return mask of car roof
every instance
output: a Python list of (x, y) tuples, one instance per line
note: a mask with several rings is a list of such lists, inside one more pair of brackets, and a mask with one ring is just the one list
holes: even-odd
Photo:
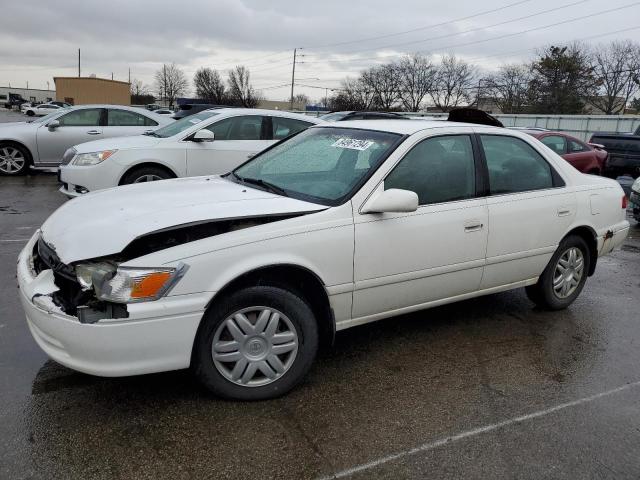
[(504, 132), (505, 128), (495, 127), (490, 127), (482, 125), (458, 122), (454, 122), (427, 120), (415, 120), (407, 121), (404, 119), (384, 119), (380, 120), (354, 120), (347, 122), (334, 123), (329, 121), (325, 126), (333, 128), (344, 128), (363, 129), (380, 131), (407, 135), (411, 135), (422, 130), (440, 128), (465, 127), (481, 127), (484, 129), (494, 129), (497, 131)]
[(230, 116), (239, 115), (258, 115), (273, 116), (273, 115), (290, 118), (309, 121), (311, 123), (327, 123), (326, 121), (318, 117), (285, 111), (283, 110), (277, 110), (250, 108), (237, 108), (231, 107), (229, 108), (222, 108), (208, 109), (203, 111), (210, 111), (218, 113), (220, 115)]

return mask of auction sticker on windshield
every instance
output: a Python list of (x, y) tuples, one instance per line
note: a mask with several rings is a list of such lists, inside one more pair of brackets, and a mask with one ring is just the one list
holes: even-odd
[(375, 143), (373, 141), (356, 139), (348, 138), (340, 138), (330, 146), (335, 147), (344, 148), (357, 150), (362, 151), (366, 150)]

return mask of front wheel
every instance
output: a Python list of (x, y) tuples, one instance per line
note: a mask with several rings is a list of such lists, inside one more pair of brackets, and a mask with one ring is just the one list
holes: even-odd
[(33, 116), (35, 115), (34, 111), (30, 110), (27, 110), (26, 115), (29, 116)]
[(29, 157), (27, 151), (22, 147), (12, 144), (0, 144), (0, 175), (20, 175), (26, 173), (29, 167)]
[(136, 183), (142, 183), (174, 178), (171, 174), (162, 168), (151, 166), (146, 166), (137, 168), (125, 174), (121, 181), (120, 185), (126, 185)]
[(529, 298), (540, 307), (552, 310), (566, 309), (579, 295), (585, 284), (591, 260), (588, 247), (584, 239), (575, 235), (570, 235), (562, 241), (536, 284), (525, 288)]
[(308, 371), (315, 357), (318, 346), (318, 331), (315, 317), (309, 305), (295, 293), (278, 287), (256, 286), (240, 290), (222, 299), (206, 313), (195, 342), (192, 360), (192, 369), (202, 384), (215, 394), (225, 398), (243, 400), (259, 400), (273, 398), (284, 394), (293, 388)]

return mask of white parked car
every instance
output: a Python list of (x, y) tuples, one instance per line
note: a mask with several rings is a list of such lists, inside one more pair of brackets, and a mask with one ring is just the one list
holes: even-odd
[(286, 393), (308, 372), (320, 342), (330, 342), (335, 331), (396, 315), (482, 295), (523, 287), (535, 303), (547, 309), (564, 309), (577, 298), (600, 257), (621, 244), (630, 229), (625, 217), (626, 198), (616, 181), (580, 173), (548, 148), (527, 134), (505, 129), (444, 122), (378, 120), (345, 122), (315, 126), (261, 153), (227, 175), (178, 179), (101, 191), (67, 202), (50, 216), (20, 254), (18, 264), (19, 293), (33, 338), (52, 359), (75, 370), (103, 376), (133, 375), (191, 367), (204, 385), (220, 396), (242, 399), (265, 399)]
[(26, 111), (29, 109), (34, 107), (33, 103), (29, 102), (25, 102), (20, 105), (20, 109), (21, 113), (26, 114)]
[[(63, 160), (64, 153), (72, 146), (92, 139), (141, 134), (174, 122), (171, 118), (155, 114), (149, 111), (118, 105), (86, 105), (69, 108), (62, 108), (50, 104), (49, 115), (24, 122), (0, 124), (0, 175), (17, 175), (25, 173), (31, 167), (49, 167), (58, 166)], [(37, 108), (43, 108), (47, 105), (41, 105)]]
[(284, 138), (324, 121), (298, 114), (268, 110), (236, 108), (223, 108), (202, 111), (179, 120), (165, 127), (143, 136), (95, 141), (78, 145), (68, 151), (60, 169), (61, 192), (70, 197), (101, 189), (122, 185), (180, 177), (227, 173), (254, 155)]
[(52, 104), (40, 104), (38, 105), (33, 105), (27, 108), (23, 111), (21, 107), (21, 110), (28, 116), (43, 116), (51, 114), (53, 112), (62, 108), (61, 106)]

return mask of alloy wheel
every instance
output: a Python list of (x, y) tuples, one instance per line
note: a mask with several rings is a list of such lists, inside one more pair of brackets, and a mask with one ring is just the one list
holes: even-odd
[(293, 364), (298, 350), (298, 335), (291, 321), (281, 312), (273, 308), (262, 306), (254, 306), (237, 311), (220, 323), (213, 336), (212, 349), (212, 356), (215, 367), (226, 379), (238, 385), (250, 387), (267, 385), (277, 380), (288, 371)]
[(0, 148), (0, 171), (7, 174), (14, 174), (24, 168), (26, 160), (22, 152), (16, 148), (8, 146)]
[(153, 174), (145, 174), (147, 175), (142, 175), (139, 177), (135, 179), (133, 183), (139, 183), (155, 181), (162, 180), (163, 178), (157, 175)]
[(564, 299), (572, 295), (579, 285), (584, 273), (584, 258), (581, 250), (576, 247), (571, 247), (564, 252), (559, 258), (556, 264), (553, 277), (553, 290), (557, 298)]

